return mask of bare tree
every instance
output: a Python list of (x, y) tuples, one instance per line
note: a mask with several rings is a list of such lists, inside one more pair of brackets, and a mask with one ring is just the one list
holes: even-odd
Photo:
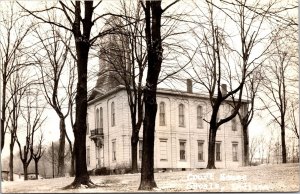
[(299, 113), (299, 107), (298, 100), (295, 102), (291, 102), (288, 115), (289, 121), (289, 125), (287, 126), (294, 134), (297, 138), (298, 140), (299, 138), (299, 120), (298, 118), (300, 117), (297, 117), (297, 113)]
[(272, 154), (274, 147), (274, 131), (272, 128), (271, 131), (269, 135), (268, 134), (269, 138), (266, 142), (265, 141), (267, 152), (266, 163), (270, 163), (271, 154)]
[[(28, 180), (28, 178), (27, 169), (33, 157), (33, 150), (34, 134), (41, 126), (45, 119), (42, 119), (42, 115), (44, 108), (39, 108), (38, 103), (37, 92), (32, 98), (32, 92), (29, 88), (26, 99), (26, 106), (22, 112), (22, 116), (26, 124), (25, 135), (26, 133), (25, 139), (25, 143), (22, 150), (21, 140), (21, 136), (17, 135), (16, 140), (19, 148), (20, 158), (22, 162), (23, 166), (24, 174), (24, 180)], [(35, 101), (35, 106), (34, 104)]]
[[(69, 90), (72, 89), (74, 79), (71, 78), (72, 75), (68, 73), (67, 65), (73, 65), (72, 57), (71, 59), (69, 48), (70, 50), (71, 33), (63, 30), (52, 24), (45, 24), (39, 27), (40, 30), (35, 30), (36, 34), (41, 46), (38, 49), (45, 53), (44, 55), (38, 52), (35, 52), (36, 59), (39, 63), (41, 86), (44, 92), (43, 93), (47, 102), (53, 109), (56, 113), (60, 120), (59, 126), (60, 130), (58, 168), (58, 176), (65, 176), (65, 164), (64, 160), (65, 156), (65, 147), (66, 131), (65, 118), (69, 115), (71, 106), (71, 104), (74, 102), (66, 95), (74, 92)], [(49, 16), (49, 20), (55, 21), (56, 15), (53, 15), (53, 18)], [(45, 28), (48, 30), (41, 30)]]
[[(75, 162), (75, 167), (76, 171), (75, 175), (75, 179), (71, 185), (65, 187), (65, 189), (76, 188), (83, 184), (91, 187), (95, 186), (91, 181), (87, 171), (86, 158), (86, 135), (87, 127), (86, 123), (87, 109), (87, 69), (89, 53), (91, 47), (99, 37), (101, 37), (113, 31), (115, 29), (108, 29), (104, 31), (99, 31), (95, 33), (92, 33), (92, 28), (97, 21), (108, 14), (99, 15), (95, 13), (95, 9), (100, 5), (102, 1), (98, 1), (95, 6), (93, 5), (94, 1), (86, 1), (82, 2), (78, 1), (74, 2), (70, 1), (70, 2), (59, 1), (59, 5), (54, 5), (45, 9), (36, 11), (31, 11), (19, 4), (26, 12), (43, 22), (55, 25), (72, 33), (74, 38), (76, 53), (76, 62), (78, 82), (76, 92), (76, 117), (74, 127), (74, 134), (75, 140), (74, 144)], [(69, 23), (65, 24), (42, 18), (44, 17), (39, 14), (47, 12), (50, 10), (55, 10), (60, 11), (60, 15)]]
[(19, 119), (21, 115), (21, 101), (24, 95), (29, 84), (28, 80), (30, 77), (28, 76), (28, 72), (23, 69), (18, 70), (18, 71), (13, 73), (10, 77), (9, 83), (7, 88), (10, 95), (10, 97), (7, 102), (9, 103), (8, 110), (9, 114), (6, 127), (7, 126), (9, 128), (10, 136), (10, 147), (9, 145), (10, 151), (9, 168), (10, 176), (10, 180), (13, 181), (13, 174), (14, 170), (13, 166), (14, 162), (13, 163), (14, 156), (13, 151), (14, 153), (14, 147), (16, 140), (16, 135), (19, 125)]
[(36, 179), (38, 179), (39, 171), (39, 169), (38, 164), (45, 151), (45, 149), (43, 147), (43, 143), (44, 137), (43, 139), (43, 134), (42, 130), (40, 130), (41, 132), (40, 137), (38, 141), (38, 144), (33, 148), (32, 153), (32, 157), (34, 161), (35, 165), (35, 171)]
[(155, 121), (157, 109), (156, 95), (158, 80), (162, 64), (163, 53), (161, 31), (161, 17), (164, 12), (178, 1), (175, 1), (162, 9), (161, 5), (161, 1), (144, 1), (146, 2), (140, 1), (144, 11), (145, 15), (145, 24), (146, 22), (145, 30), (147, 50), (148, 58), (147, 59), (148, 67), (145, 88), (144, 86), (143, 92), (144, 96), (145, 114), (143, 124), (143, 142), (142, 159), (141, 180), (139, 190), (151, 190), (156, 187), (157, 187), (154, 178), (154, 143)]
[(259, 145), (259, 140), (256, 136), (256, 138), (254, 137), (250, 139), (249, 152), (249, 165), (251, 166), (253, 164), (253, 160), (255, 155), (257, 152)]
[[(248, 78), (262, 63), (265, 59), (265, 55), (270, 44), (265, 33), (262, 33), (266, 18), (267, 11), (259, 13), (246, 8), (251, 4), (243, 0), (232, 3), (225, 1), (220, 2), (206, 1), (207, 5), (207, 10), (206, 21), (200, 20), (194, 22), (200, 26), (200, 31), (195, 30), (195, 35), (199, 42), (199, 61), (195, 61), (196, 65), (193, 66), (193, 74), (189, 73), (195, 82), (200, 84), (208, 93), (211, 107), (211, 116), (208, 122), (210, 127), (209, 131), (208, 161), (207, 168), (215, 168), (215, 140), (218, 128), (232, 119), (239, 113), (239, 109), (243, 106), (242, 98), (244, 95), (245, 85)], [(226, 114), (222, 115), (218, 114), (220, 109), (223, 105), (228, 104), (229, 99), (233, 105), (232, 111), (228, 110)], [(273, 4), (264, 5), (259, 1), (255, 1), (251, 7), (262, 8), (265, 10), (271, 9)], [(238, 36), (231, 36), (232, 27), (227, 28), (225, 24), (232, 24), (239, 33)], [(243, 116), (246, 116), (247, 121), (253, 116), (247, 114), (247, 108), (243, 107)], [(259, 47), (264, 43), (263, 48), (258, 53), (254, 54), (254, 50)], [(222, 17), (223, 24), (219, 22), (216, 18)], [(197, 9), (201, 10), (202, 6)], [(243, 137), (247, 138), (247, 134)]]
[(255, 106), (255, 101), (257, 97), (257, 92), (263, 78), (262, 77), (260, 73), (261, 69), (262, 68), (258, 68), (257, 70), (252, 73), (246, 81), (245, 86), (245, 93), (248, 100), (250, 101), (247, 106), (242, 107), (238, 113), (238, 117), (239, 117), (241, 123), (243, 135), (243, 161), (245, 166), (249, 166), (249, 134), (248, 127), (252, 120), (254, 116)]
[(1, 5), (7, 9), (1, 9), (0, 14), (1, 19), (0, 22), (0, 35), (1, 33), (0, 42), (0, 66), (1, 80), (0, 78), (2, 88), (1, 89), (1, 125), (0, 123), (1, 131), (1, 150), (3, 149), (5, 141), (5, 135), (7, 127), (5, 127), (6, 121), (8, 103), (6, 97), (7, 99), (7, 86), (11, 78), (13, 73), (17, 71), (24, 66), (30, 64), (29, 60), (25, 63), (26, 60), (22, 61), (22, 65), (20, 64), (22, 56), (24, 57), (25, 50), (24, 40), (33, 27), (32, 25), (28, 25), (28, 23), (24, 22), (24, 18), (20, 17), (19, 12), (20, 11), (15, 9), (14, 2), (2, 2)]
[(288, 107), (290, 102), (291, 97), (295, 95), (296, 88), (293, 88), (295, 84), (295, 79), (289, 79), (294, 76), (292, 73), (294, 68), (296, 68), (298, 62), (297, 57), (297, 48), (294, 43), (289, 41), (284, 34), (281, 34), (283, 29), (279, 29), (274, 35), (274, 43), (272, 47), (273, 51), (270, 55), (269, 59), (269, 63), (266, 67), (265, 72), (265, 76), (267, 79), (263, 82), (264, 90), (264, 95), (260, 97), (265, 109), (271, 117), (273, 122), (274, 122), (280, 127), (281, 135), (281, 142), (282, 162), (285, 163), (287, 162), (287, 156), (285, 134), (286, 134), (287, 120)]

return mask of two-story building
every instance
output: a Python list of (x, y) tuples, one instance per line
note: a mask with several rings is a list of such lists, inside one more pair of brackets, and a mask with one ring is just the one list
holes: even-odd
[[(210, 120), (211, 108), (208, 96), (200, 94), (193, 93), (188, 83), (188, 88), (186, 92), (163, 89), (158, 89), (157, 94), (158, 111), (157, 111), (155, 132), (154, 165), (154, 169), (184, 169), (205, 168), (207, 164), (208, 154), (209, 125), (207, 121)], [(99, 91), (97, 96), (97, 86), (94, 91), (93, 98), (88, 101), (88, 118), (87, 147), (87, 164), (89, 170), (96, 168), (105, 167), (113, 170), (119, 165), (126, 165), (130, 168), (131, 160), (131, 120), (129, 107), (125, 87), (121, 86), (114, 86), (105, 93)], [(217, 133), (215, 153), (216, 167), (222, 168), (242, 166), (243, 162), (243, 142), (242, 129), (237, 116), (229, 122), (221, 126)], [(218, 115), (221, 118), (230, 113), (232, 109), (228, 101), (227, 104), (223, 104)], [(141, 161), (143, 129), (141, 129), (139, 136), (140, 138), (138, 148), (138, 162), (140, 168)], [(244, 102), (244, 109), (247, 105), (246, 100)], [(105, 81), (101, 83), (105, 86)]]
[[(99, 50), (99, 73), (97, 82), (90, 95), (88, 100), (87, 137), (87, 164), (89, 170), (102, 167), (106, 167), (112, 170), (118, 166), (123, 165), (130, 167), (131, 161), (131, 119), (127, 93), (117, 72), (121, 69), (129, 71), (131, 70), (130, 60), (126, 36), (118, 35), (111, 35), (106, 37), (107, 40), (102, 43), (103, 47)], [(157, 111), (155, 131), (154, 168), (159, 169), (182, 169), (205, 168), (207, 164), (208, 154), (209, 124), (211, 109), (209, 97), (206, 95), (193, 92), (193, 85), (191, 80), (187, 80), (187, 91), (179, 91), (164, 89), (158, 89), (157, 94), (158, 111)], [(216, 168), (222, 168), (240, 166), (243, 164), (243, 134), (239, 119), (236, 117), (219, 128), (216, 139)], [(221, 107), (218, 117), (221, 118), (231, 113), (230, 101), (228, 101)], [(143, 129), (141, 128), (139, 135), (138, 154), (138, 162), (140, 168), (141, 161)], [(243, 101), (242, 110), (247, 107), (247, 101)], [(226, 92), (226, 85), (222, 85), (222, 92)]]

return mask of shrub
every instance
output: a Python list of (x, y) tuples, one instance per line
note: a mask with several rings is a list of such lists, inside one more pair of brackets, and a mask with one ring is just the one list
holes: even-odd
[(110, 174), (108, 169), (105, 167), (100, 167), (102, 168), (97, 168), (95, 171), (95, 175), (109, 175)]
[(117, 164), (113, 171), (114, 174), (124, 174), (131, 173), (131, 169), (130, 165), (127, 164), (129, 163), (124, 162), (126, 163)]

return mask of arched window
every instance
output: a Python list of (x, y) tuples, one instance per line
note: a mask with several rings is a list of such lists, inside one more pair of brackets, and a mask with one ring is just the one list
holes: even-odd
[(159, 119), (160, 117), (160, 126), (165, 126), (166, 125), (165, 120), (165, 103), (163, 102), (161, 102), (159, 106), (160, 115)]
[(103, 109), (104, 108), (100, 107), (100, 123), (99, 128), (102, 128), (103, 130)]
[[(237, 124), (236, 117), (232, 118), (231, 122), (232, 124), (232, 131), (237, 131)], [(233, 109), (231, 113), (233, 114), (234, 110)]]
[(180, 127), (184, 127), (185, 123), (184, 116), (184, 106), (185, 105), (181, 104), (179, 106), (179, 125)]
[(99, 110), (97, 107), (96, 112), (96, 128), (99, 128), (100, 124), (99, 117)]
[(198, 106), (197, 109), (197, 128), (203, 128), (203, 107), (202, 106)]
[(111, 126), (115, 126), (115, 109), (114, 102), (112, 102), (111, 105)]

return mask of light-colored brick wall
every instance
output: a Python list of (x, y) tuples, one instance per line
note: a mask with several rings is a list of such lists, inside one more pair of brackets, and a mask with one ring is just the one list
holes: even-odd
[[(165, 126), (160, 126), (159, 117), (159, 105), (156, 120), (156, 126), (154, 154), (154, 168), (205, 168), (207, 164), (208, 154), (208, 140), (209, 124), (205, 121), (209, 121), (211, 112), (211, 108), (208, 99), (182, 96), (176, 96), (164, 94), (157, 94), (157, 103), (165, 102)], [(104, 166), (113, 169), (117, 165), (126, 164), (130, 166), (131, 162), (131, 120), (126, 91), (122, 90), (97, 102), (90, 105), (88, 109), (88, 121), (90, 130), (95, 128), (95, 115), (96, 109), (102, 106), (104, 115), (103, 121), (104, 135)], [(220, 162), (216, 161), (216, 168), (226, 168), (242, 165), (242, 131), (238, 117), (236, 117), (237, 123), (237, 131), (232, 131), (232, 123), (229, 122), (221, 126), (217, 133), (217, 141), (221, 141), (221, 149), (222, 159)], [(95, 168), (95, 144), (87, 135), (87, 144), (90, 148), (90, 152), (91, 164), (88, 168)], [(167, 160), (161, 162), (160, 153), (160, 139), (167, 139)], [(204, 115), (203, 128), (197, 128), (197, 106), (202, 105)], [(178, 109), (180, 103), (184, 105), (185, 124), (183, 128), (179, 126), (179, 120)], [(186, 157), (184, 161), (180, 160), (180, 152), (179, 141), (185, 139)], [(238, 161), (234, 162), (232, 159), (232, 142), (238, 142)], [(203, 141), (204, 161), (198, 161), (198, 141)], [(115, 102), (116, 125), (111, 127), (111, 102)], [(222, 105), (219, 116), (221, 118), (230, 113), (231, 109), (228, 105)], [(116, 161), (112, 161), (112, 141), (116, 140)], [(143, 128), (142, 126), (139, 135), (141, 140)], [(139, 168), (142, 161), (138, 160)]]

